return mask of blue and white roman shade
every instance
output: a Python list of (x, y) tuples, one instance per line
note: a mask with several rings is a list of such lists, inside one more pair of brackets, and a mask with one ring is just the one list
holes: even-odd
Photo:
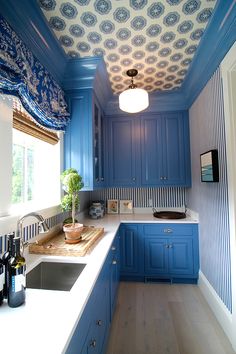
[(1, 15), (0, 16), (0, 93), (9, 94), (19, 97), (24, 108), (29, 112), (36, 122), (46, 128), (64, 131), (69, 120), (69, 115), (63, 92), (59, 86), (55, 81), (50, 74), (25, 45)]

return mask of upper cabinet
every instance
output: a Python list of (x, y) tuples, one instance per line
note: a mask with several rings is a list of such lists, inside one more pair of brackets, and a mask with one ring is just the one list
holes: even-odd
[(65, 92), (71, 115), (71, 120), (65, 134), (65, 142), (64, 146), (65, 156), (65, 168), (76, 168), (83, 177), (84, 186), (83, 190), (92, 190), (105, 187), (104, 166), (104, 150), (105, 152), (103, 109), (112, 94), (109, 80), (104, 61), (101, 57), (88, 57), (78, 59), (68, 60), (63, 83), (63, 87)]
[(138, 114), (112, 114), (104, 116), (103, 111), (111, 94), (111, 89), (104, 61), (100, 58), (92, 58), (91, 57), (69, 61), (63, 83), (71, 115), (71, 120), (65, 135), (65, 168), (76, 168), (83, 177), (84, 186), (83, 190), (92, 190), (107, 187), (149, 187), (178, 186), (187, 187), (191, 186), (188, 111), (181, 111), (158, 113), (145, 112)]
[(103, 187), (105, 182), (104, 179), (104, 135), (103, 114), (98, 102), (93, 91), (89, 89), (90, 90), (79, 90), (79, 92), (68, 95), (68, 99), (71, 112), (71, 121), (67, 129), (65, 136), (65, 168), (75, 167), (82, 176), (84, 184), (83, 190), (94, 190), (92, 189)]
[(140, 183), (138, 162), (140, 153), (138, 149), (139, 145), (137, 142), (140, 141), (140, 125), (134, 118), (126, 117), (108, 117), (106, 121), (107, 131), (107, 158), (108, 164), (107, 169), (107, 173), (110, 186), (132, 187), (137, 185)]
[(188, 122), (188, 113), (183, 112), (170, 113), (134, 115), (125, 117), (118, 116), (114, 117), (107, 117), (107, 139), (108, 143), (107, 150), (107, 162), (108, 180), (109, 186), (118, 186), (127, 187), (132, 186), (137, 187), (141, 186), (145, 187), (154, 186), (191, 186), (190, 161), (189, 133)]
[(141, 132), (142, 136), (141, 141), (141, 185), (146, 186), (190, 186), (191, 184), (190, 176), (189, 149), (188, 118), (187, 114), (184, 112), (173, 113), (157, 114), (141, 117)]
[(104, 115), (96, 99), (94, 99), (93, 106), (93, 141), (94, 171), (94, 185), (97, 187), (103, 187), (105, 182), (104, 173), (105, 175), (104, 166)]

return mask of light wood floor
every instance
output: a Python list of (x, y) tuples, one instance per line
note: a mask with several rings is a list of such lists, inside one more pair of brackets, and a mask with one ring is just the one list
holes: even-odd
[(213, 314), (202, 295), (199, 289), (196, 285), (180, 285), (158, 284), (130, 283), (121, 281), (118, 294), (117, 304), (112, 324), (108, 345), (107, 354), (231, 354), (235, 353)]

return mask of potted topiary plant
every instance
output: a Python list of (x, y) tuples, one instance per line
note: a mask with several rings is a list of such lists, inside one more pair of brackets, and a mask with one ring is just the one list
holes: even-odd
[(63, 188), (66, 193), (66, 195), (62, 198), (61, 203), (62, 210), (71, 212), (71, 218), (66, 219), (67, 223), (63, 225), (63, 230), (65, 233), (67, 243), (75, 243), (81, 241), (81, 235), (83, 228), (83, 224), (78, 223), (75, 218), (76, 212), (79, 206), (79, 191), (83, 186), (82, 177), (78, 174), (77, 170), (73, 168), (66, 169), (61, 175), (61, 180)]

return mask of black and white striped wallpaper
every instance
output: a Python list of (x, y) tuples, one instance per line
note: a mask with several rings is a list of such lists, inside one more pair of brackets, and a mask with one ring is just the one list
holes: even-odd
[[(189, 208), (199, 212), (200, 254), (200, 267), (202, 272), (229, 310), (232, 311), (231, 279), (230, 258), (230, 244), (229, 221), (228, 198), (225, 131), (225, 126), (223, 106), (223, 89), (221, 79), (220, 70), (218, 69), (192, 106), (189, 113), (190, 123), (191, 156), (192, 170), (192, 188), (187, 191), (187, 201)], [(200, 154), (212, 149), (218, 149), (219, 161), (219, 183), (202, 183), (200, 180)]]
[[(24, 242), (25, 242), (36, 236), (38, 233), (38, 223), (34, 223), (23, 228)], [(63, 213), (63, 212), (46, 219), (45, 220), (50, 229), (51, 228), (63, 222), (63, 221), (68, 215), (68, 213)], [(5, 251), (7, 247), (7, 235), (0, 235), (0, 255), (5, 252)], [(15, 232), (17, 231), (15, 230), (9, 230), (9, 233), (14, 231)]]
[(186, 203), (186, 189), (181, 187), (171, 187), (167, 188), (110, 188), (96, 191), (92, 192), (90, 197), (92, 201), (98, 200), (102, 200), (106, 201), (109, 199), (118, 199), (120, 200), (125, 199), (129, 199), (133, 201), (133, 207), (137, 208), (140, 207), (150, 207), (152, 206), (156, 208), (175, 207), (183, 207)]

